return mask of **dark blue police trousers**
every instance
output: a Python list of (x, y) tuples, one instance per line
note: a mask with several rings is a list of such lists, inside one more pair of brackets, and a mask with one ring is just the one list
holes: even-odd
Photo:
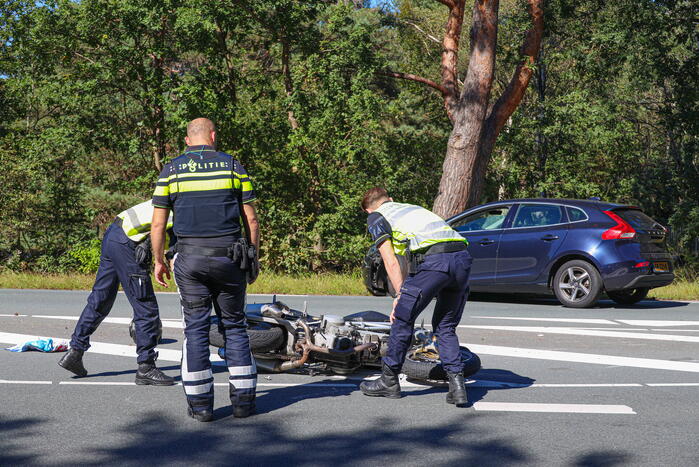
[(251, 353), (244, 310), (245, 306), (246, 282), (245, 273), (229, 257), (212, 257), (177, 253), (174, 262), (174, 276), (180, 295), (185, 326), (181, 370), (183, 386), (189, 404), (195, 411), (213, 407), (214, 394), (209, 345), (210, 316), (212, 304), (225, 336), (225, 358), (229, 373), (229, 394), (233, 406), (246, 406), (254, 404), (257, 379), (256, 365)]
[(134, 251), (136, 243), (129, 239), (119, 225), (113, 223), (108, 228), (102, 241), (100, 262), (95, 282), (84, 309), (81, 314), (71, 339), (70, 347), (79, 350), (86, 351), (90, 346), (90, 337), (110, 312), (116, 297), (120, 283), (134, 311), (135, 336), (138, 358), (138, 363), (153, 362), (157, 359), (156, 347), (159, 329), (159, 310), (148, 269), (136, 262)]
[(437, 299), (432, 320), (433, 331), (436, 335), (440, 358), (445, 369), (452, 373), (460, 373), (463, 369), (456, 328), (460, 321), (469, 292), (468, 283), (472, 259), (468, 252), (464, 251), (427, 255), (415, 274), (407, 277), (401, 288), (401, 294), (395, 309), (395, 319), (392, 325), (387, 353), (383, 360), (394, 372), (400, 371), (413, 337), (414, 324), (418, 316), (436, 295)]

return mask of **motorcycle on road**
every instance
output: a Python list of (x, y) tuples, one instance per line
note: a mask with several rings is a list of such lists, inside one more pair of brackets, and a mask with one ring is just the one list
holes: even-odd
[[(391, 328), (388, 315), (374, 311), (363, 311), (343, 317), (331, 314), (313, 316), (304, 311), (290, 308), (275, 297), (271, 303), (247, 304), (245, 311), (248, 325), (247, 330), (251, 349), (259, 371), (280, 373), (305, 368), (342, 375), (350, 374), (361, 368), (381, 368), (381, 357), (386, 353)], [(443, 381), (448, 378), (439, 358), (439, 344), (435, 336), (427, 329), (421, 326), (414, 329), (413, 340), (401, 371), (410, 379), (426, 381)], [(461, 354), (464, 365), (463, 373), (465, 377), (475, 374), (481, 367), (480, 358), (466, 347), (461, 345)], [(209, 341), (212, 346), (219, 348), (219, 355), (223, 357), (224, 338), (223, 329), (217, 317), (212, 314)], [(133, 337), (133, 322), (130, 331)]]

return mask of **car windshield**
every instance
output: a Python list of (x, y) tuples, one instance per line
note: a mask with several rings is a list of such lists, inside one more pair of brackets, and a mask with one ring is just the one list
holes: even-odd
[(451, 227), (460, 232), (500, 229), (509, 211), (509, 206), (505, 206), (503, 207), (497, 207), (478, 212), (452, 222)]
[(663, 229), (662, 225), (638, 209), (619, 209), (613, 211), (616, 214), (629, 224), (635, 229), (642, 230), (652, 230)]

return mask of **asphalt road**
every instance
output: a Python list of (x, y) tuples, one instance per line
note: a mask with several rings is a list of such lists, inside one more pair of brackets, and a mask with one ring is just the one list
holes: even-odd
[[(458, 333), (461, 341), (481, 356), (483, 367), (468, 387), (472, 407), (460, 409), (444, 404), (445, 387), (405, 383), (403, 399), (391, 400), (364, 397), (357, 389), (358, 381), (372, 373), (364, 372), (343, 378), (326, 375), (288, 374), (258, 376), (258, 415), (247, 419), (234, 419), (229, 408), (226, 367), (215, 367), (216, 421), (204, 425), (187, 417), (182, 386), (158, 388), (134, 386), (135, 359), (126, 324), (132, 311), (121, 293), (110, 316), (115, 322), (104, 322), (92, 338), (94, 348), (84, 357), (90, 376), (76, 379), (56, 364), (61, 355), (35, 352), (15, 353), (0, 350), (0, 465), (86, 464), (331, 465), (501, 465), (610, 466), (621, 465), (676, 466), (699, 465), (696, 435), (699, 430), (699, 303), (647, 301), (632, 307), (615, 307), (610, 301), (590, 310), (564, 309), (551, 300), (509, 302), (469, 301)], [(31, 336), (69, 337), (86, 298), (87, 292), (0, 290), (0, 346), (4, 348)], [(310, 313), (347, 314), (368, 309), (389, 312), (391, 301), (385, 297), (278, 297), (295, 308), (307, 304)], [(175, 323), (180, 319), (177, 295), (160, 293), (161, 314), (166, 324), (159, 364), (169, 375), (178, 376), (182, 333)], [(270, 300), (269, 296), (248, 296), (248, 302)], [(429, 323), (431, 311), (425, 311), (425, 322)]]

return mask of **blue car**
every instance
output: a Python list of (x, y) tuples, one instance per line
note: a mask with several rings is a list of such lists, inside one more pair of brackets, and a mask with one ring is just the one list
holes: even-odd
[[(468, 250), (473, 258), (470, 283), (473, 292), (503, 293), (554, 294), (563, 306), (579, 308), (594, 306), (602, 292), (619, 304), (632, 304), (644, 299), (651, 288), (669, 285), (674, 279), (672, 257), (665, 244), (667, 229), (634, 206), (591, 200), (547, 199), (516, 199), (489, 203), (472, 208), (446, 220), (450, 225), (469, 241)], [(395, 294), (387, 278), (377, 247), (373, 245), (367, 254), (364, 264), (365, 285), (375, 295)]]

